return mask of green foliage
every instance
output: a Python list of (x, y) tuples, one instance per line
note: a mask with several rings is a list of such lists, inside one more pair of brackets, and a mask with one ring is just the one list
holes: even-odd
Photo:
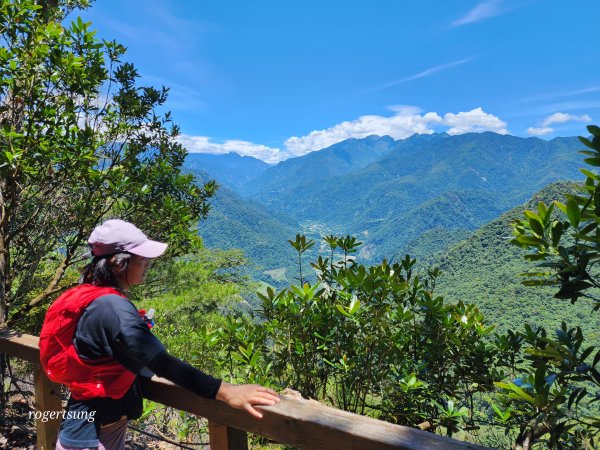
[(214, 182), (198, 187), (191, 176), (180, 173), (186, 152), (175, 140), (178, 130), (168, 113), (161, 117), (155, 111), (167, 100), (167, 89), (138, 85), (138, 72), (132, 64), (122, 60), (126, 48), (113, 41), (100, 40), (90, 26), (79, 18), (68, 21), (65, 14), (73, 9), (86, 6), (87, 2), (61, 1), (56, 4), (20, 0), (0, 4), (0, 178), (0, 323), (4, 322), (10, 305), (11, 322), (15, 322), (71, 283), (70, 268), (81, 260), (80, 248), (93, 227), (103, 218), (117, 216), (136, 223), (152, 237), (169, 242), (172, 254), (181, 254), (199, 246), (200, 241), (192, 226), (209, 210), (206, 201), (216, 189)]
[(519, 333), (525, 353), (525, 358), (517, 369), (523, 375), (512, 380), (496, 383), (500, 391), (498, 398), (504, 409), (494, 408), (498, 418), (506, 428), (519, 430), (515, 440), (519, 444), (545, 443), (549, 448), (592, 448), (600, 435), (597, 417), (591, 417), (594, 413), (593, 403), (598, 400), (598, 387), (600, 380), (600, 373), (596, 368), (600, 355), (594, 346), (585, 346), (581, 327), (567, 328), (567, 324), (563, 322), (561, 329), (557, 330), (555, 339), (548, 337), (545, 329), (526, 326), (524, 333)]
[(298, 255), (299, 278), (300, 286), (304, 285), (304, 280), (302, 270), (302, 254), (314, 246), (314, 241), (309, 239), (308, 241), (304, 235), (297, 234), (295, 240), (296, 241), (288, 240), (288, 241), (293, 248), (295, 249)]
[[(246, 262), (239, 251), (221, 251), (204, 249), (192, 255), (185, 255), (165, 261), (158, 259), (149, 272), (147, 282), (132, 293), (137, 306), (146, 310), (155, 309), (155, 325), (152, 330), (170, 352), (202, 371), (218, 377), (227, 377), (229, 373), (223, 335), (235, 319), (234, 315), (244, 301), (243, 296), (250, 287), (241, 273)], [(140, 427), (150, 426), (170, 435), (176, 429), (176, 436), (169, 436), (182, 442), (206, 441), (207, 432), (205, 421), (201, 418), (152, 402), (145, 401), (144, 415), (137, 421)]]
[[(350, 255), (356, 252), (360, 244), (355, 238), (329, 235), (323, 239), (329, 248), (329, 257), (320, 256), (311, 264), (316, 273), (316, 281), (278, 291), (269, 288), (259, 295), (261, 303), (256, 322), (252, 323), (238, 319), (228, 322), (224, 341), (232, 372), (299, 390), (305, 397), (318, 398), (346, 410), (387, 419), (397, 423), (413, 425), (428, 421), (435, 428), (452, 434), (475, 420), (476, 399), (493, 389), (494, 371), (499, 353), (488, 340), (493, 327), (486, 326), (476, 307), (462, 303), (448, 304), (433, 292), (437, 271), (422, 281), (412, 273), (415, 261), (408, 257), (395, 264), (383, 263), (369, 267), (359, 264)], [(291, 244), (300, 256), (315, 243), (298, 235)]]
[[(563, 322), (554, 339), (548, 337), (545, 329), (527, 327), (522, 335), (527, 362), (521, 369), (524, 375), (514, 380), (497, 384), (503, 391), (501, 398), (505, 406), (509, 406), (514, 414), (513, 425), (520, 429), (516, 442), (528, 447), (538, 442), (545, 442), (549, 448), (595, 448), (600, 437), (600, 420), (597, 406), (593, 405), (600, 397), (600, 372), (597, 367), (600, 360), (600, 348), (585, 343), (582, 327), (569, 325)], [(581, 169), (587, 180), (578, 193), (566, 195), (566, 203), (556, 201), (548, 206), (543, 202), (539, 202), (536, 210), (525, 210), (525, 218), (515, 221), (513, 243), (530, 251), (525, 257), (529, 261), (538, 262), (537, 270), (526, 272), (524, 284), (536, 286), (558, 286), (557, 299), (567, 299), (574, 303), (582, 297), (592, 299), (594, 312), (600, 309), (600, 302), (595, 291), (598, 287), (598, 273), (594, 266), (598, 260), (600, 211), (600, 177), (590, 170)], [(585, 161), (592, 166), (600, 166), (600, 130), (593, 125), (587, 128), (593, 136), (592, 140), (581, 138), (582, 142), (593, 150), (580, 152), (589, 156)], [(562, 213), (554, 214), (554, 206)]]

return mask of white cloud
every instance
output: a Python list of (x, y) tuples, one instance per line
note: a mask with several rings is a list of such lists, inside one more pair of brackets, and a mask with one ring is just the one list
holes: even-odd
[(322, 149), (349, 138), (362, 138), (372, 135), (388, 135), (396, 139), (403, 139), (415, 134), (432, 134), (435, 130), (431, 127), (445, 125), (450, 126), (448, 133), (453, 135), (471, 132), (491, 131), (501, 134), (507, 134), (506, 123), (494, 115), (486, 113), (480, 107), (467, 112), (447, 113), (442, 118), (437, 112), (428, 112), (422, 115), (420, 109), (412, 106), (402, 105), (397, 105), (389, 107), (395, 114), (389, 117), (374, 115), (362, 116), (352, 121), (346, 121), (324, 130), (315, 130), (302, 137), (291, 137), (284, 143), (289, 156), (300, 156), (316, 150)]
[(566, 113), (556, 112), (546, 117), (541, 123), (541, 127), (532, 127), (528, 128), (527, 132), (531, 135), (537, 136), (550, 134), (556, 131), (549, 125), (560, 123), (564, 123), (573, 121), (584, 122), (591, 122), (592, 118), (588, 115), (584, 115), (578, 116)]
[(500, 0), (487, 0), (480, 3), (463, 17), (451, 23), (455, 27), (477, 22), (502, 14), (504, 11), (500, 8), (502, 1)]
[(527, 131), (530, 135), (537, 136), (546, 135), (551, 133), (555, 130), (554, 129), (549, 127), (538, 128), (532, 127), (528, 127)]
[(508, 134), (506, 127), (507, 124), (496, 116), (486, 113), (480, 107), (467, 112), (459, 112), (458, 114), (448, 113), (444, 115), (443, 123), (451, 127), (447, 132), (452, 135), (462, 134), (472, 132), (492, 131), (501, 134)]
[(223, 143), (217, 143), (211, 142), (209, 137), (201, 136), (193, 136), (183, 134), (176, 139), (191, 153), (225, 154), (234, 152), (244, 156), (251, 156), (269, 163), (275, 163), (287, 158), (282, 153), (280, 149), (241, 140), (228, 140)]
[(437, 113), (427, 113), (423, 115), (405, 107), (391, 117), (375, 115), (362, 116), (352, 121), (345, 121), (327, 129), (311, 131), (308, 135), (300, 137), (293, 136), (286, 140), (285, 146), (290, 156), (301, 156), (313, 151), (322, 149), (349, 138), (362, 138), (372, 135), (388, 135), (396, 139), (405, 138), (415, 133), (424, 134), (430, 134), (435, 131), (428, 126), (433, 123), (441, 123), (442, 119)]
[(589, 122), (593, 119), (588, 115), (577, 116), (570, 114), (566, 113), (556, 112), (543, 120), (542, 125), (543, 127), (547, 127), (552, 124), (557, 123), (563, 123), (571, 121)]

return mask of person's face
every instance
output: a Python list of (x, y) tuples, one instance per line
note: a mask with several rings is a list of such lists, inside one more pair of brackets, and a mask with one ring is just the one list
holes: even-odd
[(130, 286), (142, 284), (144, 282), (145, 274), (149, 267), (149, 259), (144, 257), (132, 254), (131, 258), (127, 266), (126, 275), (125, 279), (128, 285)]

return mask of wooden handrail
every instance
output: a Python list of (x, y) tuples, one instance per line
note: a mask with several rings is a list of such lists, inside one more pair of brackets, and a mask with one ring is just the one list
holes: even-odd
[[(484, 450), (485, 447), (362, 416), (325, 406), (315, 401), (284, 397), (278, 405), (270, 407), (260, 407), (264, 416), (262, 420), (256, 420), (245, 411), (231, 408), (223, 402), (202, 398), (164, 379), (155, 377), (143, 380), (142, 387), (146, 398), (208, 419), (211, 450), (247, 449), (246, 431), (303, 449), (335, 450), (339, 449), (356, 450), (421, 450), (425, 449), (442, 450)], [(39, 362), (38, 337), (11, 331), (0, 332), (0, 353), (5, 353), (35, 363)], [(47, 428), (55, 425), (38, 421), (38, 447), (44, 449), (53, 448), (50, 439), (55, 439), (55, 433)], [(36, 403), (36, 409), (49, 411), (57, 404), (47, 401)], [(53, 383), (36, 383), (36, 389), (46, 390), (53, 389)], [(36, 398), (48, 397), (47, 393), (36, 393)], [(40, 442), (40, 434), (45, 437), (46, 442)], [(46, 377), (39, 371), (38, 377)]]

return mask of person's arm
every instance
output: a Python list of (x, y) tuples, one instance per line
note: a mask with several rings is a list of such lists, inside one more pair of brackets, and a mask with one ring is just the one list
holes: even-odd
[(164, 350), (156, 355), (148, 364), (148, 368), (153, 371), (156, 375), (162, 377), (203, 397), (215, 399), (221, 385), (221, 380), (215, 378), (195, 368), (189, 364), (169, 354)]
[(279, 402), (279, 397), (275, 391), (258, 385), (235, 385), (224, 382), (204, 373), (185, 362), (163, 351), (155, 356), (147, 367), (158, 375), (201, 396), (209, 398), (215, 398), (226, 403), (233, 408), (244, 409), (257, 418), (262, 418), (262, 414), (253, 406), (260, 405), (272, 406)]

